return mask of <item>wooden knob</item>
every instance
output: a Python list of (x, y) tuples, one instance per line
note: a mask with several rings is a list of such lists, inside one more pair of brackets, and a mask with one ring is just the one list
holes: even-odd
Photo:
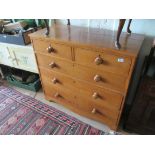
[(54, 94), (56, 95), (53, 95), (57, 98), (61, 96), (60, 95), (57, 91), (57, 93)]
[(99, 65), (103, 63), (103, 59), (99, 56), (95, 58), (95, 61), (96, 65)]
[(103, 78), (99, 75), (95, 75), (94, 77), (94, 81), (97, 82), (101, 81), (102, 79)]
[(94, 108), (93, 107), (92, 114), (95, 114), (96, 113), (96, 109)]
[(99, 94), (96, 92), (94, 92), (92, 96), (95, 100), (96, 99), (99, 97)]
[(47, 46), (47, 49), (48, 53), (54, 52), (54, 49), (50, 44), (48, 48)]
[(53, 84), (55, 84), (59, 81), (55, 78), (53, 78), (52, 81)]
[(56, 66), (55, 62), (52, 62), (48, 65), (52, 68), (56, 67)]

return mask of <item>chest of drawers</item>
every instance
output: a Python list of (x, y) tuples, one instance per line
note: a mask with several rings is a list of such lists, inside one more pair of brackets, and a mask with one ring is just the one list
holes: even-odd
[(118, 125), (121, 114), (127, 93), (131, 77), (141, 45), (144, 39), (142, 35), (131, 34), (133, 35), (122, 34), (121, 42), (122, 48), (121, 50), (116, 50), (114, 45), (115, 37), (115, 33), (111, 31), (99, 29), (60, 25), (53, 25), (50, 30), (50, 34), (47, 38), (45, 35), (45, 30), (41, 30), (30, 35), (36, 57), (40, 75), (46, 99), (54, 101), (63, 105), (79, 114), (104, 123), (108, 125), (111, 129), (116, 130)]

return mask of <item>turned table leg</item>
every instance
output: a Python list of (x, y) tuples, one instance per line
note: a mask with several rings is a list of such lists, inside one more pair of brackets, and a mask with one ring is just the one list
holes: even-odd
[(129, 22), (127, 27), (127, 31), (130, 35), (131, 32), (130, 27), (132, 19), (129, 19)]
[[(46, 29), (45, 35), (48, 36), (50, 31), (48, 21), (47, 19), (44, 19), (45, 24), (47, 31)], [(70, 19), (67, 19), (67, 25), (70, 25)], [(56, 19), (54, 19), (54, 23), (56, 24)]]
[(119, 24), (116, 38), (115, 44), (116, 48), (120, 49), (121, 47), (120, 42), (119, 44), (120, 35), (121, 33), (126, 20), (127, 19), (120, 19), (119, 22)]
[(70, 25), (70, 19), (67, 19), (67, 25)]
[[(121, 48), (121, 44), (119, 42), (120, 36), (125, 23), (126, 19), (120, 19), (119, 22), (119, 24), (116, 38), (115, 45), (116, 48), (119, 49)], [(132, 20), (132, 19), (129, 19), (128, 25), (127, 27), (127, 31), (130, 35), (131, 33), (130, 27)]]
[(49, 30), (50, 32), (49, 27), (48, 20), (46, 19), (44, 19), (45, 24), (47, 31), (46, 29), (45, 35), (48, 36), (49, 34)]

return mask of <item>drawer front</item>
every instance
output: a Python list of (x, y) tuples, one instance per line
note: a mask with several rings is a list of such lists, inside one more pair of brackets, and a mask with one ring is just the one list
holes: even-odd
[(131, 59), (127, 57), (113, 55), (111, 54), (107, 54), (103, 52), (99, 52), (88, 50), (77, 48), (74, 49), (75, 53), (75, 61), (79, 64), (85, 65), (97, 69), (104, 71), (112, 72), (118, 74), (124, 75), (128, 75), (129, 73), (130, 68), (131, 64)]
[(89, 102), (96, 106), (98, 106), (102, 108), (106, 108), (110, 110), (120, 110), (121, 105), (123, 97), (121, 94), (117, 93), (114, 92), (106, 89), (95, 86), (92, 85), (85, 82), (84, 82), (77, 80), (76, 79), (75, 85), (77, 89), (78, 87), (78, 90), (76, 91), (80, 92), (76, 94), (79, 94), (81, 96), (85, 97), (85, 98), (90, 101)]
[(39, 53), (35, 54), (37, 55), (37, 59), (39, 66), (39, 67), (43, 67), (47, 69), (49, 69), (55, 71), (61, 72), (66, 74), (68, 75), (72, 74), (73, 68), (73, 64), (71, 62), (65, 61), (61, 59), (58, 59), (58, 58), (45, 55)]
[(40, 67), (40, 71), (42, 80), (45, 81), (49, 82), (52, 86), (57, 88), (61, 89), (65, 88), (71, 90), (69, 89), (74, 89), (72, 90), (76, 89), (76, 84), (75, 86), (76, 81), (73, 79), (69, 77), (64, 75), (64, 74), (58, 72), (52, 71), (51, 70)]
[(42, 84), (43, 82), (44, 91), (45, 95), (52, 100), (57, 101), (59, 102), (57, 103), (62, 103), (66, 105), (64, 106), (69, 106), (76, 107), (75, 96), (73, 93), (68, 90), (64, 88), (54, 87), (53, 86), (51, 83), (43, 81)]
[(67, 59), (72, 60), (71, 47), (64, 45), (53, 43), (48, 41), (34, 40), (33, 39), (33, 44), (35, 52), (39, 52), (54, 56), (63, 58)]
[(76, 80), (65, 75), (60, 73), (48, 70), (49, 69), (40, 68), (41, 76), (43, 81), (47, 81), (48, 82), (55, 87), (61, 89), (65, 88), (71, 90), (76, 94), (80, 94), (80, 96), (82, 96), (88, 99), (90, 103), (93, 103), (94, 105), (99, 106), (103, 108), (119, 110), (121, 105), (123, 96), (117, 93), (112, 92), (102, 88), (88, 84), (79, 80)]
[(89, 100), (83, 97), (79, 96), (77, 96), (77, 101), (76, 99), (78, 108), (79, 109), (84, 112), (89, 114), (89, 115), (97, 120), (104, 122), (104, 120), (107, 120), (111, 122), (116, 122), (118, 118), (119, 112), (120, 111), (114, 110), (110, 110), (96, 105), (91, 103)]
[(79, 65), (75, 65), (74, 68), (74, 76), (78, 78), (91, 83), (92, 84), (94, 84), (101, 87), (105, 87), (122, 92), (124, 92), (126, 84), (126, 80), (127, 78), (123, 76), (103, 71), (102, 72), (98, 70), (93, 69)]

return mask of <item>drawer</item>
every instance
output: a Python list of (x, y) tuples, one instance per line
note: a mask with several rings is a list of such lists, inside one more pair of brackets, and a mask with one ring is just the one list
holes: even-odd
[(120, 110), (120, 109), (122, 102), (123, 96), (121, 94), (117, 93), (114, 92), (106, 89), (91, 85), (92, 84), (88, 84), (85, 82), (81, 82), (83, 81), (76, 80), (75, 85), (77, 89), (78, 87), (78, 93), (76, 94), (80, 94), (79, 95), (84, 97), (88, 100), (90, 104), (101, 107), (102, 108), (106, 108), (110, 110)]
[(35, 54), (37, 55), (37, 59), (39, 66), (39, 67), (43, 67), (47, 69), (49, 69), (55, 71), (61, 72), (66, 74), (69, 75), (70, 75), (73, 70), (73, 63), (66, 61), (62, 60), (64, 59), (59, 59), (55, 57), (50, 56), (41, 54), (39, 53)]
[(52, 87), (60, 89), (65, 89), (63, 88), (70, 90), (74, 90), (76, 89), (75, 80), (69, 77), (64, 75), (65, 74), (58, 73), (60, 72), (51, 71), (48, 69), (47, 69), (40, 67), (40, 70), (42, 81), (45, 81), (49, 83)]
[(37, 40), (33, 40), (33, 45), (35, 52), (39, 52), (54, 56), (63, 58), (72, 60), (71, 47), (65, 45), (53, 43), (48, 41)]
[(61, 89), (65, 88), (71, 90), (76, 94), (79, 94), (84, 97), (88, 99), (90, 103), (92, 103), (96, 105), (104, 108), (111, 109), (119, 110), (121, 105), (123, 96), (121, 94), (110, 91), (106, 89), (95, 86), (79, 80), (76, 80), (65, 75), (60, 73), (48, 70), (49, 69), (40, 68), (41, 76), (43, 81), (46, 81), (52, 84), (54, 88), (55, 87)]
[(111, 110), (98, 106), (93, 104), (87, 99), (83, 97), (81, 97), (77, 95), (77, 100), (76, 98), (78, 109), (79, 109), (84, 112), (88, 114), (92, 117), (95, 118), (95, 119), (103, 122), (104, 119), (106, 119), (113, 122), (113, 121), (116, 122), (118, 118), (119, 112), (120, 111), (116, 110), (111, 109)]
[(126, 85), (127, 77), (123, 76), (108, 72), (104, 71), (100, 71), (95, 69), (90, 68), (75, 64), (74, 69), (74, 75), (75, 77), (90, 83), (90, 84), (94, 84), (100, 87), (105, 87), (109, 88), (113, 90), (118, 90), (116, 91), (124, 92), (125, 90)]
[(49, 99), (53, 100), (57, 102), (66, 105), (64, 106), (69, 106), (76, 107), (75, 97), (74, 93), (71, 92), (63, 87), (63, 88), (53, 87), (54, 86), (50, 83), (46, 81), (47, 82), (43, 81), (42, 80), (44, 92), (45, 94), (48, 98)]
[(130, 68), (131, 64), (131, 59), (128, 57), (124, 57), (120, 55), (120, 56), (109, 54), (107, 54), (103, 52), (98, 52), (84, 49), (76, 48), (74, 49), (75, 53), (75, 61), (79, 64), (85, 65), (97, 69), (104, 71), (112, 72), (118, 74), (124, 75), (128, 75), (129, 73)]

